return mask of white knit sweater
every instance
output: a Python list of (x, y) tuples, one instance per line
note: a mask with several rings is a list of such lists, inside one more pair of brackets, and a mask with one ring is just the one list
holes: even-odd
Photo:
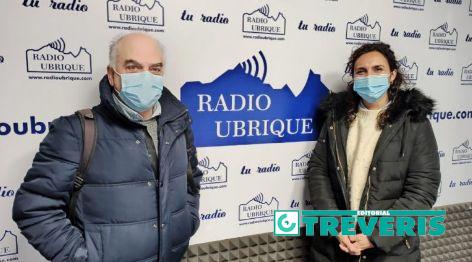
[(362, 195), (367, 179), (374, 151), (381, 132), (377, 125), (378, 116), (383, 109), (373, 110), (368, 110), (361, 104), (355, 119), (351, 124), (348, 134), (346, 150), (348, 166), (348, 182), (350, 193), (350, 202), (352, 210), (359, 210), (359, 207)]

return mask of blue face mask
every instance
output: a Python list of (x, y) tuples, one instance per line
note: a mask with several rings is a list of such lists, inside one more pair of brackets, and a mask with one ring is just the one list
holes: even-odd
[(365, 100), (370, 103), (374, 103), (378, 100), (385, 94), (389, 87), (389, 75), (372, 75), (372, 76), (356, 78), (354, 80), (354, 85), (353, 90), (360, 96)]
[(121, 90), (118, 94), (122, 101), (128, 106), (134, 110), (138, 112), (142, 112), (147, 110), (151, 108), (156, 105), (158, 101), (162, 94), (163, 88), (163, 80), (162, 76), (155, 75), (147, 71), (136, 73), (125, 73), (121, 74), (116, 72), (121, 78)]

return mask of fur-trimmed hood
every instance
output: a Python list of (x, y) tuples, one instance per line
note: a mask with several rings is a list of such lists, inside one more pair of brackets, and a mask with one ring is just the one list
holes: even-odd
[[(390, 114), (387, 119), (387, 123), (394, 123), (407, 114), (413, 122), (419, 122), (425, 120), (427, 116), (433, 112), (435, 105), (435, 101), (427, 96), (421, 91), (415, 88), (401, 90), (400, 88), (397, 94), (394, 101), (392, 101)], [(348, 101), (349, 91), (345, 91), (337, 93), (332, 93), (319, 105), (317, 124), (319, 127), (327, 117), (329, 113), (334, 113), (336, 120), (345, 119), (349, 109), (346, 101)]]

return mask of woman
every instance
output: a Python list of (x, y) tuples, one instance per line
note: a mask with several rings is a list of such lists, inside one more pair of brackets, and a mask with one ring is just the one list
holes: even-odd
[[(348, 91), (330, 95), (320, 108), (320, 115), (323, 123), (308, 169), (310, 195), (314, 209), (369, 210), (430, 209), (436, 201), (440, 180), (439, 161), (435, 137), (427, 115), (432, 112), (435, 102), (418, 90), (404, 88), (404, 80), (393, 51), (384, 43), (364, 44), (352, 53), (348, 63), (348, 71), (354, 79), (348, 85)], [(315, 236), (311, 248), (312, 261), (420, 261), (419, 237), (380, 237), (377, 227), (370, 237), (359, 233), (354, 236), (323, 237)]]

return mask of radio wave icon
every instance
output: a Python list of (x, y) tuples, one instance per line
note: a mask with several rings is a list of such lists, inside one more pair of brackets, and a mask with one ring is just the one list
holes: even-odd
[(199, 160), (199, 165), (201, 166), (209, 169), (210, 167), (210, 161), (208, 157), (205, 157), (205, 158), (200, 161)]
[(265, 16), (269, 16), (270, 12), (270, 9), (268, 5), (266, 3), (266, 5), (258, 9), (260, 13), (264, 14)]
[(255, 55), (245, 61), (241, 63), (240, 64), (243, 69), (245, 73), (251, 75), (260, 79), (264, 82), (267, 74), (267, 62), (265, 57), (261, 50), (259, 51), (257, 56)]
[(404, 57), (398, 61), (401, 65), (406, 66), (408, 65), (408, 62), (407, 57)]
[(50, 43), (49, 46), (54, 49), (62, 53), (64, 53), (66, 45), (65, 42), (62, 37), (55, 41)]

